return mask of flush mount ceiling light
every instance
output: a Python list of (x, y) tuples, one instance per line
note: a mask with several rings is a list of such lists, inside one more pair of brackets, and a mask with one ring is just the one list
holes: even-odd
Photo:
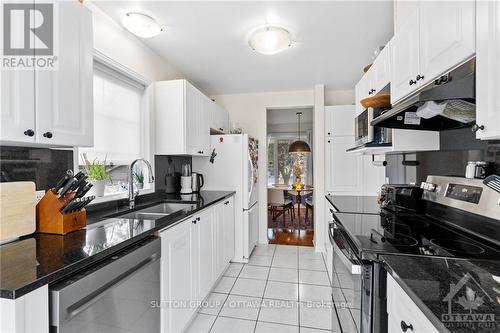
[(292, 143), (289, 147), (289, 153), (309, 153), (312, 151), (311, 150), (308, 144), (304, 141), (300, 140), (300, 118), (302, 114), (302, 112), (297, 112), (296, 114), (298, 118), (298, 140)]
[(283, 28), (278, 26), (272, 26), (268, 25), (268, 26), (261, 27), (254, 30), (250, 35), (248, 42), (250, 47), (254, 50), (262, 54), (267, 55), (272, 55), (280, 52), (291, 46), (292, 42), (290, 32)]
[(140, 13), (136, 12), (129, 12), (122, 18), (122, 23), (127, 30), (141, 38), (150, 38), (155, 36), (159, 34), (166, 29), (165, 27), (156, 22), (153, 18), (145, 14)]

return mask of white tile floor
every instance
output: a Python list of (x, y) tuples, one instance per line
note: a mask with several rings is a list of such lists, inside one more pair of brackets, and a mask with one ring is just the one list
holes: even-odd
[[(333, 309), (331, 285), (338, 286), (338, 280), (332, 282), (326, 271), (326, 266), (323, 256), (314, 252), (314, 248), (282, 245), (259, 245), (254, 251), (248, 264), (232, 263), (207, 299), (209, 305), (205, 308), (201, 309), (189, 328), (187, 332), (204, 333), (225, 333), (244, 332), (257, 333), (266, 332), (323, 333), (327, 332), (342, 333), (356, 333), (357, 329), (350, 315), (350, 310), (345, 308)], [(339, 287), (338, 292), (334, 289), (335, 304), (344, 303), (346, 298)], [(337, 279), (336, 273), (333, 279)]]

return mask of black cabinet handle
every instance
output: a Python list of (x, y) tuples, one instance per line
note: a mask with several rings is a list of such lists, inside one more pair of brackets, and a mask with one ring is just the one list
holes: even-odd
[(482, 125), (474, 124), (471, 129), (474, 132), (478, 132), (480, 130), (484, 130), (485, 126), (484, 128), (484, 125)]
[(332, 141), (329, 140), (326, 142), (330, 143)]
[(225, 205), (228, 205), (229, 203), (229, 201), (224, 202)]
[(418, 82), (414, 80), (410, 80), (409, 83), (410, 86), (417, 83)]
[(328, 135), (331, 135), (330, 131), (329, 133), (328, 131)]
[(409, 324), (409, 325), (404, 322), (406, 321), (401, 321), (401, 329), (403, 332), (407, 332), (409, 330), (413, 331), (413, 327), (412, 324)]
[(419, 74), (416, 76), (416, 81), (418, 81), (425, 78), (424, 77), (424, 76)]
[(197, 222), (196, 218), (195, 220), (192, 221), (193, 224), (196, 224)]
[(225, 130), (223, 128), (219, 128), (219, 130), (223, 132)]
[(199, 154), (203, 154), (205, 152), (203, 151), (198, 151)]
[(53, 137), (53, 134), (50, 132), (45, 132), (44, 134), (43, 132), (43, 137), (49, 138), (49, 139)]
[(199, 221), (200, 221), (200, 217), (197, 217), (196, 220)]
[(31, 137), (33, 137), (35, 133), (32, 129), (27, 129), (29, 130), (24, 131), (24, 135)]

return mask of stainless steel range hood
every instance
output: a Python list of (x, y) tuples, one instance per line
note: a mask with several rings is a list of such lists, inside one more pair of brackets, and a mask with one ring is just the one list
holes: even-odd
[[(372, 121), (371, 125), (380, 127), (406, 129), (438, 131), (472, 126), (475, 122), (475, 120), (465, 122), (456, 120), (453, 116), (449, 116), (437, 115), (428, 119), (423, 118), (416, 115), (417, 110), (427, 102), (435, 102), (439, 103), (446, 102), (454, 107), (463, 107), (468, 108), (469, 114), (473, 113), (475, 118), (475, 59), (472, 59), (447, 74), (442, 76), (431, 83), (422, 90), (397, 104), (391, 109), (384, 112)], [(455, 108), (446, 114), (453, 114)]]

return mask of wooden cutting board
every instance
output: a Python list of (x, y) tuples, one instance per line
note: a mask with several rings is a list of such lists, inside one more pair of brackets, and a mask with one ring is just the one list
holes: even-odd
[(17, 238), (24, 235), (33, 233), (36, 228), (36, 194), (35, 183), (31, 182), (9, 182), (5, 183), (0, 183), (0, 242)]

